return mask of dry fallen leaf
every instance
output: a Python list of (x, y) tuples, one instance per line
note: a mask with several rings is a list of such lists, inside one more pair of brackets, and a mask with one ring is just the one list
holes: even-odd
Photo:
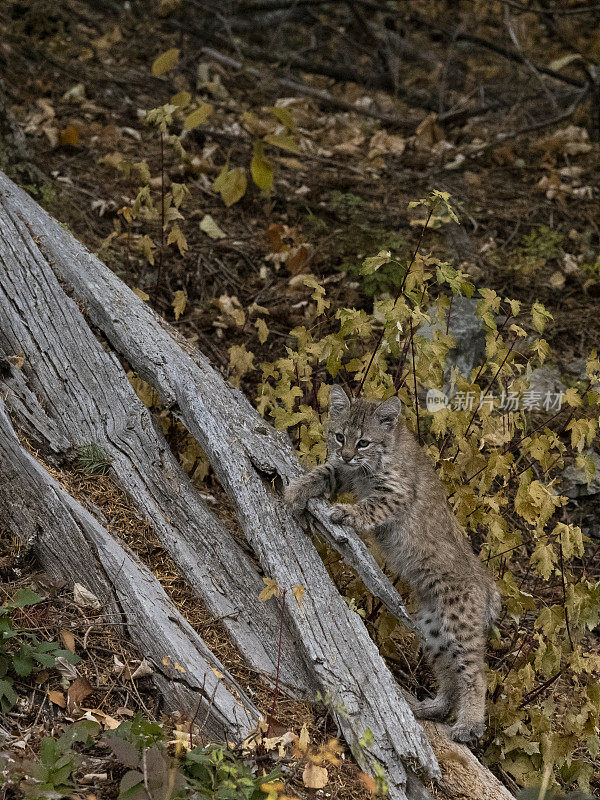
[(105, 730), (115, 730), (121, 723), (117, 720), (99, 709), (83, 709), (85, 712), (81, 718), (90, 720), (90, 721), (99, 723), (103, 726)]
[(79, 133), (79, 129), (74, 125), (69, 125), (60, 132), (59, 138), (61, 145), (76, 147), (79, 143), (80, 138)]
[(305, 244), (301, 244), (291, 250), (286, 261), (287, 268), (292, 275), (296, 275), (307, 271), (310, 254), (310, 250), (309, 246)]
[(310, 740), (308, 729), (305, 722), (302, 727), (298, 742), (298, 746), (302, 751), (306, 751), (308, 747)]
[(95, 610), (100, 610), (101, 606), (100, 602), (97, 597), (80, 583), (75, 583), (73, 591), (75, 603), (83, 608), (89, 608)]
[(131, 675), (131, 679), (138, 679), (144, 677), (150, 676), (155, 672), (150, 664), (146, 659), (142, 659), (139, 665), (134, 671)]
[(365, 787), (370, 794), (373, 795), (377, 794), (378, 788), (376, 781), (369, 775), (365, 773), (360, 773), (358, 777), (361, 782)]
[(308, 763), (305, 768), (302, 776), (304, 784), (307, 788), (316, 789), (321, 789), (328, 783), (328, 775), (327, 768), (318, 766), (312, 763)]
[(199, 224), (200, 229), (212, 239), (218, 239), (225, 238), (226, 236), (225, 232), (220, 228), (211, 215), (207, 214), (202, 218)]
[(25, 361), (25, 357), (24, 354), (16, 354), (8, 356), (9, 361), (16, 370), (21, 370)]
[(85, 88), (84, 84), (80, 83), (75, 85), (69, 89), (63, 94), (62, 99), (65, 102), (78, 105), (83, 103), (85, 100)]
[(301, 610), (304, 597), (306, 593), (305, 587), (301, 585), (295, 585), (292, 590), (292, 594), (296, 599)]
[(79, 673), (76, 667), (68, 662), (63, 656), (57, 656), (55, 659), (55, 667), (61, 676), (66, 681), (72, 681), (79, 677)]
[(62, 630), (60, 636), (65, 648), (74, 653), (76, 652), (75, 645), (75, 640), (74, 636), (70, 631), (66, 630)]
[(80, 707), (82, 702), (86, 698), (92, 693), (93, 689), (87, 678), (84, 676), (80, 676), (70, 685), (67, 694), (67, 705), (69, 713), (72, 713), (76, 708)]
[(62, 708), (66, 708), (66, 700), (64, 695), (61, 691), (55, 690), (49, 690), (48, 693), (48, 697), (52, 703)]

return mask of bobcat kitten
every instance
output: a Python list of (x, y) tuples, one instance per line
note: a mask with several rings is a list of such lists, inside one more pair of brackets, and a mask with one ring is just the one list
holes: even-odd
[(500, 596), (492, 578), (473, 552), (463, 531), (448, 505), (445, 490), (427, 456), (399, 417), (401, 405), (397, 396), (381, 403), (362, 399), (351, 400), (338, 385), (331, 388), (326, 462), (290, 483), (285, 490), (285, 499), (296, 510), (304, 509), (309, 498), (350, 490), (359, 497), (356, 505), (335, 504), (331, 519), (372, 533), (390, 567), (408, 581), (420, 607), (416, 619), (439, 686), (437, 697), (419, 703), (414, 710), (418, 717), (443, 721), (455, 710), (457, 718), (450, 732), (455, 740), (465, 742), (480, 736), (484, 730), (486, 685), (484, 657), (486, 631), (500, 611)]

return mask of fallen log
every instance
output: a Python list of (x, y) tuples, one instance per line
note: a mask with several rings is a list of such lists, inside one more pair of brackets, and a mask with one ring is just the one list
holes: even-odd
[[(264, 585), (252, 560), (194, 490), (144, 405), (140, 402), (116, 357), (106, 352), (85, 321), (76, 303), (66, 296), (47, 261), (38, 253), (27, 229), (8, 215), (1, 215), (0, 224), (0, 348), (5, 354), (22, 353), (25, 359), (22, 369), (5, 381), (8, 408), (40, 449), (65, 452), (94, 444), (107, 456), (117, 481), (151, 525), (181, 573), (215, 618), (220, 619), (234, 642), (254, 670), (274, 680), (276, 674), (280, 620), (276, 607), (259, 602), (258, 596)], [(291, 636), (285, 636), (280, 657), (280, 681), (291, 695), (302, 696), (315, 691), (304, 663), (297, 656)]]
[[(227, 384), (202, 355), (179, 336), (112, 273), (23, 192), (0, 173), (0, 220), (11, 220), (15, 240), (47, 264), (84, 311), (87, 319), (105, 336), (115, 352), (125, 358), (142, 377), (157, 389), (164, 405), (177, 414), (204, 449), (265, 572), (285, 590), (301, 584), (307, 591), (302, 606), (292, 599), (285, 605), (285, 620), (294, 644), (359, 763), (366, 769), (385, 776), (391, 798), (401, 800), (426, 796), (411, 770), (412, 766), (425, 779), (437, 779), (440, 773), (432, 748), (367, 632), (361, 618), (349, 610), (327, 574), (314, 547), (305, 534), (303, 520), (297, 518), (282, 504), (279, 490), (284, 481), (301, 472), (288, 439), (264, 422), (240, 392)], [(326, 503), (314, 501), (310, 508), (312, 520), (350, 560), (367, 587), (402, 619), (405, 614), (400, 598), (355, 532), (329, 524)], [(488, 783), (490, 797), (507, 798), (511, 795), (471, 756)], [(19, 307), (10, 309), (13, 316), (19, 316)]]
[[(94, 517), (68, 494), (20, 444), (0, 397), (0, 528), (25, 545), (33, 545), (45, 569), (52, 577), (65, 581), (82, 583), (100, 602), (103, 612), (113, 625), (116, 617), (133, 644), (152, 665), (156, 684), (171, 709), (180, 711), (190, 719), (196, 714), (204, 723), (203, 735), (217, 741), (244, 739), (258, 723), (260, 713), (198, 635), (171, 602), (156, 579), (127, 548), (119, 544), (97, 521)], [(163, 661), (180, 666), (173, 676)]]

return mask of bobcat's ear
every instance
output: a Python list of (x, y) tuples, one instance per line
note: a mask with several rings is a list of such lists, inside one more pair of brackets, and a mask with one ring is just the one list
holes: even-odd
[(329, 409), (330, 415), (338, 415), (348, 410), (350, 405), (350, 401), (346, 393), (341, 386), (337, 385), (331, 386), (329, 402)]
[(394, 428), (397, 423), (401, 408), (401, 401), (397, 396), (393, 396), (379, 405), (375, 412), (378, 419), (382, 425), (391, 429)]

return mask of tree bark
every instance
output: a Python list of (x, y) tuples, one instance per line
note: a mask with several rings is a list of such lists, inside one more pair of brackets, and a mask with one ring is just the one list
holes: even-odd
[[(111, 623), (118, 617), (133, 644), (153, 666), (155, 680), (168, 705), (191, 718), (198, 712), (197, 719), (204, 721), (203, 735), (217, 740), (245, 738), (259, 721), (260, 713), (168, 598), (157, 580), (126, 547), (119, 544), (97, 521), (93, 516), (63, 490), (60, 486), (20, 444), (0, 398), (0, 526), (22, 542), (34, 545), (42, 564), (51, 576), (70, 582), (80, 582), (97, 597)], [(172, 674), (164, 659), (182, 668)]]
[[(280, 618), (277, 607), (257, 600), (264, 583), (251, 559), (194, 490), (160, 432), (154, 426), (150, 414), (137, 397), (118, 360), (106, 352), (85, 321), (76, 303), (67, 297), (49, 265), (36, 248), (25, 226), (6, 215), (0, 215), (0, 347), (6, 355), (24, 353), (25, 359), (22, 371), (15, 370), (6, 384), (8, 389), (7, 404), (17, 421), (40, 449), (64, 456), (75, 448), (93, 443), (100, 446), (109, 458), (116, 480), (149, 522), (181, 573), (216, 618), (220, 618), (237, 647), (254, 670), (273, 679), (276, 671)], [(285, 636), (280, 661), (280, 680), (292, 696), (314, 694), (314, 685), (303, 662), (298, 659), (291, 637)]]

